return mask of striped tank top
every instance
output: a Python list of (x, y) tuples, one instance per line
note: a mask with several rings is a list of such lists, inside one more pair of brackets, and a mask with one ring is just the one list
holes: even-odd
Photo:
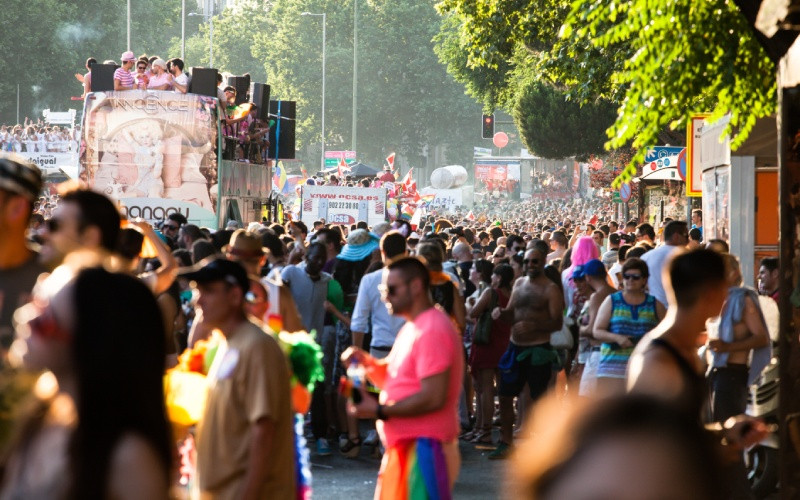
[[(623, 297), (623, 292), (617, 292), (611, 295), (612, 303), (612, 314), (607, 330), (612, 333), (629, 336), (635, 346), (642, 337), (659, 323), (656, 308), (656, 298), (648, 294), (643, 303), (636, 305), (628, 304)], [(600, 352), (600, 359), (597, 376), (608, 378), (625, 378), (628, 362), (634, 347), (622, 348), (617, 343), (603, 343)]]

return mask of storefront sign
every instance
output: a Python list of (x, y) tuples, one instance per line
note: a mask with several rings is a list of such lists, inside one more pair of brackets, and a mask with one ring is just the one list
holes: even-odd
[(702, 134), (701, 132), (706, 118), (711, 115), (707, 113), (699, 113), (690, 115), (689, 125), (687, 131), (687, 151), (686, 156), (687, 160), (686, 171), (686, 195), (692, 197), (698, 197), (702, 196), (701, 146), (700, 141)]

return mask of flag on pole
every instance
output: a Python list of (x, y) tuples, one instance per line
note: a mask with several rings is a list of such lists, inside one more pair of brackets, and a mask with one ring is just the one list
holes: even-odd
[(422, 207), (418, 207), (415, 211), (409, 222), (412, 228), (412, 230), (416, 230), (420, 224), (421, 218), (423, 211)]
[(416, 183), (413, 179), (413, 166), (409, 171), (404, 177), (401, 183), (403, 190), (406, 194), (411, 194), (416, 192)]
[(344, 176), (344, 171), (347, 170), (349, 171), (350, 169), (344, 159), (345, 158), (340, 158), (338, 166), (338, 171), (339, 181), (340, 179), (341, 181)]
[(386, 159), (386, 161), (390, 168), (390, 170), (394, 171), (395, 154), (393, 151)]
[(420, 204), (422, 205), (426, 205), (432, 203), (435, 198), (435, 194), (427, 194), (420, 196)]
[(408, 203), (404, 203), (403, 206), (402, 211), (401, 213), (404, 218), (409, 219), (413, 218), (417, 209), (414, 205)]
[(598, 215), (596, 214), (589, 220), (588, 224), (595, 225), (597, 224), (598, 220)]
[(274, 175), (273, 182), (277, 188), (277, 191), (283, 193), (288, 192), (288, 188), (287, 177), (285, 168), (281, 162), (278, 162), (276, 166), (276, 170)]

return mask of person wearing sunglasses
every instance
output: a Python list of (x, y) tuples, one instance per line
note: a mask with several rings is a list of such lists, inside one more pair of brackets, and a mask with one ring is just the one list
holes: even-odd
[(70, 252), (81, 249), (89, 249), (115, 252), (120, 232), (120, 214), (113, 202), (107, 197), (92, 190), (80, 188), (70, 191), (63, 195), (51, 218), (47, 220), (45, 229), (41, 234), (43, 242), (40, 251), (41, 261), (52, 268), (61, 263), (65, 256)]
[(489, 459), (504, 459), (510, 455), (513, 436), (514, 410), (514, 398), (520, 395), (527, 384), (530, 395), (530, 405), (535, 402), (548, 390), (553, 374), (553, 366), (558, 360), (558, 355), (550, 344), (550, 334), (561, 329), (563, 322), (564, 300), (562, 290), (544, 274), (545, 259), (548, 245), (541, 240), (533, 240), (531, 249), (525, 252), (523, 261), (525, 276), (515, 283), (508, 304), (505, 308), (496, 307), (492, 312), (492, 319), (506, 321), (512, 324), (510, 342), (500, 361), (499, 367), (501, 374), (498, 389), (500, 400), (501, 439), (496, 449), (489, 454)]
[(14, 310), (25, 302), (39, 275), (47, 269), (39, 262), (37, 254), (30, 245), (26, 235), (34, 204), (39, 198), (42, 185), (42, 174), (38, 167), (18, 156), (2, 153), (0, 157), (0, 236), (0, 293), (0, 344), (7, 349), (13, 337), (12, 318)]
[[(447, 314), (435, 306), (431, 298), (429, 269), (421, 258), (401, 257), (388, 264), (380, 290), (393, 315), (406, 319), (386, 359), (377, 359), (356, 346), (350, 347), (340, 356), (344, 364), (357, 363), (364, 366), (368, 379), (382, 391), (377, 401), (358, 388), (359, 402), (348, 403), (348, 413), (359, 418), (377, 418), (380, 437), (386, 448), (374, 498), (387, 498), (394, 492), (405, 492), (410, 479), (417, 475), (432, 479), (415, 483), (415, 492), (422, 498), (451, 498), (453, 485), (460, 469), (458, 410), (464, 364), (460, 334)], [(415, 467), (405, 467), (409, 460), (416, 461)]]
[(152, 292), (135, 277), (97, 267), (103, 256), (94, 251), (81, 251), (68, 256), (67, 261), (36, 286), (32, 301), (15, 312), (16, 334), (11, 360), (34, 372), (46, 371), (34, 385), (32, 406), (20, 422), (22, 432), (2, 464), (5, 475), (0, 481), (0, 498), (96, 498), (167, 499), (172, 458), (172, 440), (163, 395), (164, 333), (157, 304)]
[(629, 360), (634, 348), (644, 335), (655, 327), (666, 314), (665, 306), (652, 295), (645, 292), (649, 274), (647, 265), (642, 259), (632, 258), (626, 260), (622, 268), (623, 290), (612, 294), (604, 300), (597, 313), (592, 334), (595, 339), (603, 342), (600, 349), (600, 358), (597, 369), (597, 393), (604, 396), (625, 393), (625, 378)]

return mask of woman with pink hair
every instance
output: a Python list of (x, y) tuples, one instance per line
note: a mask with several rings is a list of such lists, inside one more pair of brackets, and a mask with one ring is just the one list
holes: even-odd
[(600, 259), (600, 251), (591, 236), (584, 236), (579, 238), (575, 245), (570, 250), (571, 265), (562, 271), (561, 275), (567, 312), (565, 322), (573, 335), (574, 343), (577, 348), (577, 356), (574, 350), (570, 351), (567, 362), (572, 358), (572, 367), (567, 366), (567, 372), (570, 378), (577, 386), (582, 374), (582, 369), (591, 348), (587, 339), (578, 339), (578, 318), (588, 299), (588, 295), (579, 292), (572, 278), (575, 269), (594, 259)]

